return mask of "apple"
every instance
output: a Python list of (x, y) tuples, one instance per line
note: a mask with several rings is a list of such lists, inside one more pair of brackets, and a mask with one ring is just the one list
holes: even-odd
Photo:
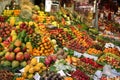
[(51, 56), (53, 61), (56, 61), (57, 60), (57, 56), (55, 55), (53, 55)]
[(15, 53), (17, 53), (21, 51), (20, 47), (16, 47), (14, 50)]
[(26, 52), (25, 51), (24, 56), (25, 60), (29, 60), (30, 58), (30, 53)]
[(24, 57), (24, 56), (23, 52), (18, 52), (16, 56), (16, 60), (19, 61), (23, 61)]
[(12, 60), (12, 68), (20, 67), (19, 66), (19, 61), (14, 60), (13, 62)]
[(15, 53), (11, 52), (7, 52), (5, 56), (5, 59), (11, 61), (13, 61), (15, 57)]

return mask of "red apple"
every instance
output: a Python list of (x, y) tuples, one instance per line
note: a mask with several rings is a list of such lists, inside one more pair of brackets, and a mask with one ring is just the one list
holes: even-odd
[(6, 60), (13, 61), (15, 57), (15, 53), (11, 52), (12, 53), (8, 52), (7, 52), (5, 56)]
[(56, 61), (57, 60), (57, 56), (55, 55), (53, 55), (51, 56), (53, 61)]
[(25, 51), (24, 56), (25, 60), (29, 60), (30, 58), (30, 53), (26, 52)]
[(52, 57), (50, 56), (48, 56), (47, 59), (51, 62), (52, 61)]
[(17, 52), (16, 59), (18, 61), (23, 61), (24, 57), (24, 56), (23, 52), (19, 52), (18, 54)]
[(49, 66), (51, 62), (46, 58), (45, 61), (46, 66)]

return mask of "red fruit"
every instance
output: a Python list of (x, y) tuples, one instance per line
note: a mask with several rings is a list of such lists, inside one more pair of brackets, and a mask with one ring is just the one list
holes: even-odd
[(23, 52), (19, 52), (18, 54), (17, 52), (16, 59), (18, 61), (23, 61), (24, 57), (24, 56)]
[(16, 47), (14, 50), (15, 53), (17, 53), (21, 51), (20, 47)]
[(25, 47), (21, 50), (24, 52), (28, 49)]
[(6, 60), (13, 61), (15, 57), (15, 54), (13, 52), (9, 53), (11, 52), (7, 52), (5, 56)]
[(57, 59), (58, 58), (54, 55), (52, 56), (51, 56), (53, 61), (56, 61)]
[(47, 59), (51, 62), (52, 61), (52, 57), (50, 56), (48, 56)]
[(50, 61), (46, 58), (45, 61), (45, 63), (48, 67), (50, 65)]
[(30, 54), (27, 52), (25, 52), (24, 55), (25, 60), (29, 60), (30, 58)]

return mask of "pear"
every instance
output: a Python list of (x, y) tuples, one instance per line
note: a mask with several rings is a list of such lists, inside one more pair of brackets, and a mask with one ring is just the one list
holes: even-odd
[(13, 62), (12, 60), (12, 68), (20, 67), (19, 66), (19, 61), (14, 60)]
[(24, 67), (28, 64), (26, 63), (28, 62), (24, 61), (19, 64), (23, 67)]

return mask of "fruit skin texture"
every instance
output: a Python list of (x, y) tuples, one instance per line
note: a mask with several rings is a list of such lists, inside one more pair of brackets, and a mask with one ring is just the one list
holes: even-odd
[(32, 59), (30, 64), (34, 66), (35, 65), (37, 64), (37, 60), (38, 59), (34, 58)]
[(9, 61), (5, 61), (3, 62), (3, 66), (7, 67), (5, 66), (11, 66), (11, 62)]
[(24, 69), (25, 72), (27, 73), (29, 71), (30, 67), (30, 65), (27, 65)]
[(5, 56), (6, 60), (13, 61), (15, 57), (15, 53), (11, 52), (12, 53), (8, 52), (7, 52)]
[(17, 39), (14, 44), (15, 46), (20, 47), (22, 43), (21, 41)]
[(30, 58), (30, 53), (26, 52), (25, 51), (24, 56), (25, 60), (29, 60)]
[(16, 59), (18, 61), (23, 61), (24, 60), (24, 56), (23, 52), (19, 52), (18, 54), (17, 52)]
[(14, 50), (15, 53), (17, 53), (21, 51), (20, 47), (16, 47)]
[(19, 61), (16, 61), (16, 60), (12, 62), (12, 68), (20, 67), (19, 66)]
[(24, 61), (19, 64), (23, 67), (24, 67), (28, 64), (26, 63), (28, 62)]

